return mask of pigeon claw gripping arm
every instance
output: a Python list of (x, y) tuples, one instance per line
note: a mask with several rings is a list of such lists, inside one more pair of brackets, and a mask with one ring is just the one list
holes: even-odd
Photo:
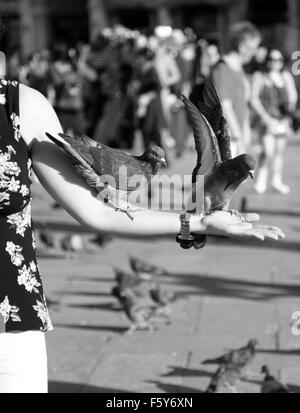
[(190, 219), (191, 215), (188, 213), (184, 213), (180, 215), (181, 227), (180, 233), (178, 234), (176, 238), (176, 242), (178, 242), (183, 249), (189, 249), (193, 247), (195, 238), (190, 232)]

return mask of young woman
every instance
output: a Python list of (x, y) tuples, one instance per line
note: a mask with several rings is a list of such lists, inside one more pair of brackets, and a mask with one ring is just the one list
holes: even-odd
[(265, 192), (267, 188), (268, 178), (270, 175), (272, 188), (282, 194), (289, 194), (290, 188), (282, 182), (283, 161), (283, 157), (287, 139), (291, 132), (290, 123), (290, 115), (295, 108), (298, 99), (294, 81), (291, 74), (286, 70), (284, 70), (284, 61), (282, 53), (276, 49), (270, 49), (267, 54), (265, 64), (262, 70), (257, 72), (253, 75), (252, 88), (252, 106), (261, 120), (258, 126), (259, 132), (262, 136), (263, 151), (259, 166), (255, 188), (257, 193), (261, 194)]
[[(30, 207), (31, 200), (30, 185), (30, 173), (32, 167), (39, 180), (46, 189), (79, 223), (93, 231), (111, 233), (122, 236), (174, 236), (180, 231), (180, 223), (177, 214), (157, 212), (146, 210), (135, 212), (133, 222), (124, 214), (116, 212), (97, 199), (95, 194), (75, 172), (70, 161), (64, 152), (46, 138), (45, 131), (57, 136), (62, 129), (54, 110), (45, 98), (38, 92), (17, 82), (1, 80), (0, 85), (0, 332), (0, 392), (26, 392), (35, 393), (47, 391), (47, 362), (44, 333), (52, 329), (35, 254), (35, 246)], [(254, 227), (252, 223), (260, 218), (255, 214), (246, 214), (242, 220), (227, 212), (217, 212), (206, 217), (193, 216), (191, 222), (191, 232), (237, 237), (241, 238), (278, 239), (284, 236), (279, 228), (263, 226)]]

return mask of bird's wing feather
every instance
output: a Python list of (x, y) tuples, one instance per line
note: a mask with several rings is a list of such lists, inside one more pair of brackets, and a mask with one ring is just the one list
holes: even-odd
[(102, 144), (95, 146), (88, 145), (77, 139), (64, 134), (59, 134), (66, 142), (61, 141), (48, 134), (46, 135), (68, 153), (72, 158), (75, 164), (82, 165), (75, 169), (86, 181), (90, 185), (94, 187), (99, 185), (99, 180), (96, 176), (105, 176), (105, 180), (108, 181), (109, 185), (118, 189), (126, 191), (135, 191), (138, 187), (135, 182), (131, 182), (130, 179), (133, 176), (140, 175), (146, 178), (142, 163), (132, 156), (124, 152), (112, 149)]
[(199, 98), (197, 104), (199, 111), (206, 117), (208, 121), (211, 125), (216, 135), (217, 135), (218, 131), (219, 122), (222, 115), (222, 109), (218, 95), (214, 86), (212, 82), (208, 79), (201, 84), (199, 92)]
[(102, 144), (101, 147), (91, 148), (90, 153), (94, 159), (93, 164), (95, 171), (104, 175), (114, 177), (116, 183), (115, 186), (119, 189), (129, 191), (137, 190), (137, 186), (132, 178), (138, 176), (142, 179), (147, 179), (146, 166), (131, 155), (121, 151), (110, 148)]
[(197, 155), (197, 164), (193, 173), (193, 181), (195, 181), (196, 175), (209, 175), (221, 161), (221, 157), (216, 136), (206, 118), (192, 103), (189, 99), (182, 95), (181, 97), (187, 111), (193, 130)]
[(92, 158), (87, 156), (87, 153), (86, 155), (85, 153), (83, 157), (82, 154), (75, 145), (75, 149), (74, 146), (71, 142), (66, 141), (66, 142), (60, 140), (48, 133), (46, 133), (46, 136), (52, 141), (65, 151), (65, 152), (69, 154), (75, 163), (80, 163), (83, 167), (90, 168), (91, 168)]
[(200, 91), (199, 108), (200, 112), (206, 117), (208, 121), (211, 125), (217, 138), (222, 160), (223, 162), (227, 160), (231, 159), (231, 134), (230, 129), (228, 123), (225, 118), (223, 112), (221, 102), (215, 87), (211, 80), (207, 79), (203, 84)]

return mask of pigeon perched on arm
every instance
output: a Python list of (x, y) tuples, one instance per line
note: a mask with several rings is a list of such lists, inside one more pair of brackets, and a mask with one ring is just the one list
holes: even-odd
[(272, 375), (271, 376), (270, 370), (268, 366), (264, 365), (261, 370), (262, 374), (265, 374), (265, 378), (262, 384), (261, 389), (261, 393), (289, 393), (289, 391), (286, 386), (285, 386), (281, 383)]
[(207, 364), (216, 364), (229, 366), (242, 369), (252, 362), (255, 356), (256, 352), (257, 340), (251, 339), (246, 346), (229, 352), (215, 359), (205, 360), (202, 364), (206, 365)]
[[(199, 111), (189, 99), (182, 95), (181, 97), (186, 109), (188, 117), (192, 126), (195, 142), (195, 146), (197, 154), (197, 162), (192, 175), (192, 185), (193, 183), (192, 196), (188, 203), (188, 212), (196, 213), (199, 209), (206, 214), (220, 210), (227, 211), (232, 197), (239, 185), (249, 177), (253, 178), (253, 174), (256, 164), (255, 160), (251, 155), (245, 154), (232, 158), (231, 154), (230, 143), (231, 136), (228, 124), (224, 116), (218, 95), (212, 83), (207, 79), (202, 88), (202, 97), (199, 104)], [(194, 247), (199, 248), (204, 247), (206, 240), (206, 235), (197, 235), (195, 238)], [(204, 188), (203, 181), (199, 180), (200, 175), (204, 177)], [(200, 206), (197, 198), (200, 194)]]
[[(142, 156), (133, 156), (124, 152), (107, 146), (94, 141), (90, 138), (84, 136), (80, 137), (69, 136), (65, 134), (58, 134), (61, 139), (58, 139), (46, 132), (47, 137), (55, 143), (69, 155), (74, 163), (76, 172), (93, 188), (100, 194), (104, 202), (114, 207), (115, 209), (125, 213), (132, 219), (128, 202), (124, 201), (124, 197), (128, 198), (129, 193), (140, 189), (141, 182), (150, 184), (153, 175), (156, 175), (160, 164), (166, 165), (165, 156), (163, 149), (157, 146), (148, 147)], [(137, 182), (133, 177), (139, 177), (140, 182)], [(124, 202), (126, 206), (122, 207)]]

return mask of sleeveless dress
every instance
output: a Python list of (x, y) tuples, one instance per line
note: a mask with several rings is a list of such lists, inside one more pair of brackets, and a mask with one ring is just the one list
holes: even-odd
[[(287, 136), (291, 133), (290, 126), (290, 120), (289, 103), (288, 92), (285, 86), (279, 87), (274, 84), (271, 80), (264, 78), (264, 85), (261, 91), (260, 96), (260, 100), (265, 109), (269, 115), (276, 119), (280, 121), (283, 128), (284, 132), (278, 133), (273, 133), (276, 137)], [(266, 125), (260, 120), (259, 128), (259, 132), (263, 135), (269, 131)]]
[(0, 314), (5, 324), (6, 332), (36, 330), (45, 332), (52, 329), (36, 258), (34, 236), (31, 218), (31, 193), (30, 188), (31, 182), (30, 177), (32, 165), (28, 148), (20, 133), (19, 104), (19, 84), (15, 81), (0, 80)]

